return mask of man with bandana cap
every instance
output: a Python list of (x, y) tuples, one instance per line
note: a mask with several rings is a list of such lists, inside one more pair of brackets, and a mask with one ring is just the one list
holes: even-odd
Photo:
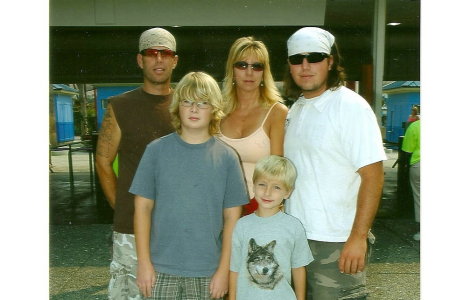
[[(143, 73), (143, 85), (136, 89), (110, 98), (103, 121), (97, 145), (96, 158), (96, 168), (103, 191), (109, 203), (114, 210), (113, 241), (113, 256), (110, 268), (111, 278), (108, 289), (109, 299), (142, 299), (136, 283), (136, 274), (137, 262), (133, 222), (134, 212), (134, 195), (128, 192), (137, 167), (147, 144), (155, 139), (173, 132), (168, 109), (172, 98), (170, 83), (173, 70), (177, 66), (176, 43), (174, 36), (166, 30), (161, 28), (153, 28), (142, 32), (139, 41), (139, 52), (137, 56), (137, 63)], [(118, 155), (118, 177), (114, 173), (112, 165)]]
[(341, 59), (333, 35), (327, 31), (314, 27), (305, 27), (296, 32), (287, 40), (289, 72), (286, 77), (285, 84), (286, 96), (297, 99), (290, 109), (286, 121), (285, 146), (285, 156), (294, 161), (298, 174), (295, 189), (286, 205), (286, 212), (300, 219), (305, 228), (310, 247), (315, 260), (307, 267), (308, 299), (366, 299), (366, 268), (369, 244), (374, 242), (374, 238), (370, 231), (380, 201), (384, 177), (382, 161), (386, 159), (379, 127), (372, 109), (365, 99), (344, 86), (344, 71), (340, 63)]

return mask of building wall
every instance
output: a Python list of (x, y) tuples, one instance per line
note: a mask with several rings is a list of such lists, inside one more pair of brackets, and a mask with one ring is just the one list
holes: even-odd
[(50, 147), (56, 147), (57, 145), (56, 123), (55, 111), (54, 106), (55, 104), (53, 95), (49, 95), (49, 131)]
[(179, 0), (166, 0), (162, 2), (146, 0), (76, 0), (50, 0), (50, 26), (256, 26), (281, 26), (305, 24), (320, 26), (324, 24), (326, 5), (326, 0), (310, 0), (306, 1), (294, 0), (244, 0), (197, 0), (193, 1)]
[(407, 93), (394, 94), (390, 94), (386, 100), (387, 108), (386, 131), (386, 140), (393, 143), (397, 143), (400, 136), (404, 136), (405, 132), (406, 124), (409, 114), (410, 115), (412, 106), (420, 104), (420, 92), (405, 92)]
[(97, 97), (96, 98), (97, 123), (97, 129), (99, 132), (103, 120), (104, 112), (105, 112), (108, 100), (107, 99), (112, 96), (118, 95), (127, 91), (134, 89), (140, 85), (136, 85), (114, 86), (102, 86), (96, 87), (97, 92), (96, 93)]
[(54, 94), (54, 111), (57, 141), (58, 143), (71, 141), (74, 140), (74, 126), (73, 107), (72, 96), (64, 94)]

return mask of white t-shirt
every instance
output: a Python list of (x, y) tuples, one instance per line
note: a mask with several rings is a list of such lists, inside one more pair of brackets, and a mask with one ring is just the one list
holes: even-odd
[(375, 116), (368, 102), (356, 93), (345, 87), (341, 87), (336, 90), (328, 90), (318, 97), (307, 99), (300, 97), (293, 105), (289, 111), (286, 122), (286, 131), (284, 145), (285, 156), (293, 162), (297, 169), (298, 174), (294, 190), (290, 199), (286, 203), (286, 212), (298, 218), (304, 225), (308, 239), (330, 242), (345, 242), (350, 234), (356, 211), (357, 197), (361, 179), (357, 171), (362, 167), (386, 159), (380, 130)]
[(291, 269), (302, 267), (310, 263), (313, 259), (306, 237), (304, 229), (299, 220), (282, 212), (278, 213), (270, 217), (259, 217), (254, 213), (239, 219), (235, 227), (232, 240), (232, 251), (230, 265), (230, 271), (238, 272), (237, 289), (237, 300), (253, 299), (276, 300), (295, 300), (296, 297), (291, 285)]

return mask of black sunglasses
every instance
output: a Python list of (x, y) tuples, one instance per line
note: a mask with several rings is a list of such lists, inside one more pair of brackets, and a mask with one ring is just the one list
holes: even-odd
[(174, 57), (176, 54), (176, 52), (168, 49), (155, 49), (147, 48), (149, 49), (145, 49), (140, 52), (141, 55), (146, 56), (155, 57), (160, 53), (162, 57)]
[(234, 62), (233, 66), (240, 70), (245, 70), (250, 66), (255, 71), (263, 71), (264, 69), (264, 64), (262, 63), (258, 63), (248, 64), (247, 62), (243, 61), (239, 61), (235, 63)]
[(326, 58), (330, 56), (329, 55), (325, 53), (313, 52), (305, 55), (301, 54), (296, 54), (288, 57), (289, 62), (293, 65), (297, 65), (302, 64), (304, 59), (305, 59), (305, 57), (309, 64), (310, 63), (317, 63), (322, 61)]

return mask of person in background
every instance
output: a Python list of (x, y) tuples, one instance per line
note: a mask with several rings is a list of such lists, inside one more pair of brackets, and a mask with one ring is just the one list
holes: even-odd
[(237, 223), (233, 233), (230, 269), (230, 300), (239, 299), (255, 299), (274, 300), (305, 299), (306, 283), (305, 265), (309, 264), (313, 259), (306, 237), (304, 227), (298, 219), (284, 213), (280, 208), (293, 190), (296, 177), (296, 169), (288, 159), (275, 155), (270, 155), (257, 162), (253, 176), (253, 188), (258, 207), (254, 213), (243, 217)]
[[(134, 195), (128, 192), (136, 169), (147, 144), (155, 139), (173, 132), (168, 109), (171, 101), (171, 91), (170, 84), (172, 73), (177, 65), (176, 44), (174, 36), (166, 30), (161, 28), (153, 28), (142, 32), (139, 41), (139, 52), (137, 56), (137, 63), (143, 73), (143, 85), (136, 89), (114, 97), (110, 98), (102, 124), (97, 145), (96, 158), (96, 168), (102, 188), (108, 202), (114, 210), (113, 241), (113, 256), (110, 268), (111, 278), (108, 289), (109, 299), (140, 299), (140, 293), (135, 281), (136, 275), (136, 254), (133, 221), (134, 211)], [(113, 170), (113, 163), (117, 155), (119, 156), (119, 173), (117, 178)]]
[(229, 266), (231, 251), (231, 237), (234, 226), (241, 215), (242, 205), (248, 203), (248, 198), (243, 174), (238, 156), (234, 150), (214, 136), (218, 131), (219, 122), (223, 115), (223, 105), (221, 91), (216, 81), (208, 74), (201, 72), (190, 72), (182, 78), (175, 89), (170, 110), (172, 121), (176, 131), (149, 144), (146, 149), (140, 162), (130, 190), (135, 196), (135, 215), (134, 219), (138, 262), (137, 283), (144, 297), (152, 299), (199, 299), (222, 298), (228, 292)]
[(231, 47), (226, 64), (226, 72), (222, 90), (226, 104), (226, 116), (222, 121), (220, 127), (220, 138), (235, 149), (241, 158), (251, 201), (248, 205), (244, 206), (244, 215), (251, 213), (257, 208), (257, 202), (253, 199), (252, 176), (255, 164), (260, 159), (271, 154), (283, 155), (284, 124), (287, 113), (287, 109), (275, 85), (270, 68), (269, 56), (266, 46), (252, 37), (243, 37), (236, 40)]
[[(410, 166), (409, 171), (409, 175), (414, 201), (415, 221), (420, 225), (420, 119), (411, 124), (406, 131), (403, 141), (402, 146), (402, 150), (412, 154), (409, 162)], [(420, 231), (413, 235), (413, 239), (419, 241), (420, 239)]]
[(305, 27), (295, 32), (287, 41), (289, 71), (286, 75), (285, 85), (288, 95), (298, 98), (289, 111), (286, 122), (286, 131), (284, 147), (286, 156), (294, 163), (298, 173), (295, 189), (286, 205), (286, 212), (300, 219), (305, 228), (310, 247), (315, 260), (307, 266), (308, 299), (320, 300), (333, 299), (366, 299), (368, 293), (366, 287), (366, 267), (368, 252), (368, 241), (374, 242), (374, 238), (370, 230), (380, 202), (384, 178), (383, 165), (382, 161), (386, 159), (380, 130), (375, 116), (368, 102), (357, 94), (344, 86), (344, 71), (340, 63), (340, 57), (333, 34), (316, 27)]
[(417, 106), (413, 106), (411, 110), (411, 113), (408, 118), (407, 121), (405, 130), (407, 130), (407, 129), (411, 123), (416, 122), (414, 121), (420, 120), (419, 109)]

